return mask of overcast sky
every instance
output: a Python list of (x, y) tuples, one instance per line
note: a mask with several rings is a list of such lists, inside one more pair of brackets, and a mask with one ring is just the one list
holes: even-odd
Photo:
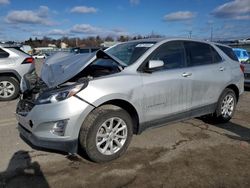
[(76, 37), (96, 36), (99, 35), (104, 37), (109, 35), (113, 36), (124, 35), (146, 35), (152, 32), (167, 36), (176, 36), (187, 37), (192, 30), (192, 37), (205, 39), (210, 37), (211, 27), (213, 27), (214, 37), (223, 39), (234, 38), (243, 38), (250, 37), (250, 0), (24, 0), (0, 0), (0, 40), (17, 40), (19, 41), (29, 39), (29, 37), (41, 37), (46, 36), (54, 38), (58, 38), (63, 36)]

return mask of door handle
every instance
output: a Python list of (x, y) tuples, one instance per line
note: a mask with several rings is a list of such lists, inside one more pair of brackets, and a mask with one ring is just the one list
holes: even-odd
[(225, 67), (220, 67), (219, 69), (220, 71), (224, 71), (225, 69)]
[(182, 77), (188, 77), (192, 76), (192, 73), (188, 73), (184, 72), (183, 74), (182, 72)]

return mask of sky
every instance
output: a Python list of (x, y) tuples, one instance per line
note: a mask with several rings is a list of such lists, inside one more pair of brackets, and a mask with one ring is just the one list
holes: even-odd
[(59, 38), (64, 36), (71, 37), (78, 37), (99, 36), (103, 37), (110, 36), (116, 37), (120, 35), (128, 35), (132, 36), (139, 35), (148, 35), (152, 33), (166, 36), (167, 37), (187, 37), (191, 34), (192, 38), (209, 39), (212, 31), (214, 39), (237, 39), (250, 37), (250, 0), (24, 0), (0, 0), (0, 41), (21, 41), (36, 37), (41, 38), (44, 36), (54, 38)]

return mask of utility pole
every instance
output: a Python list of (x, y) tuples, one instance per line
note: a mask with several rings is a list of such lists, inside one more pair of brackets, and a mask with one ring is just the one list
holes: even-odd
[(212, 43), (213, 39), (213, 24), (211, 24), (211, 31), (210, 40)]
[(76, 36), (75, 40), (75, 44), (77, 48), (78, 46), (78, 38)]
[(189, 38), (192, 38), (192, 31), (189, 31)]

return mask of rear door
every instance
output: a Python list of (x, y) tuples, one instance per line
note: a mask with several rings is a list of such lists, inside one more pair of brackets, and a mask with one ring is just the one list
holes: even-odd
[[(197, 109), (197, 112), (205, 107), (207, 107), (211, 110), (216, 104), (220, 95), (224, 88), (230, 80), (231, 78), (230, 70), (228, 66), (226, 61), (223, 60), (214, 48), (210, 45), (206, 43), (189, 41), (185, 41), (184, 44), (186, 50), (187, 60), (187, 66), (192, 68), (192, 77), (190, 77), (192, 81), (192, 94), (190, 99), (191, 101), (191, 109)], [(204, 113), (201, 110), (200, 113)]]

